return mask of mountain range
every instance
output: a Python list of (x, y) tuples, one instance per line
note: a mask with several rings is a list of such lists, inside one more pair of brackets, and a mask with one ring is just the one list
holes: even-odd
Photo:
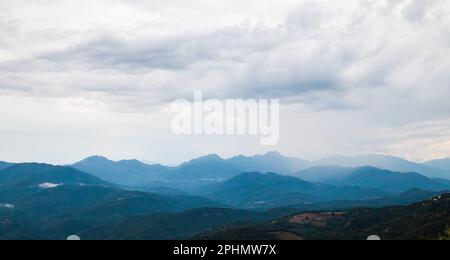
[(242, 156), (238, 156), (228, 159), (224, 159), (217, 155), (213, 154), (194, 159), (184, 163), (176, 167), (168, 167), (157, 164), (149, 165), (136, 160), (131, 160), (113, 161), (101, 156), (93, 156), (76, 163), (71, 166), (79, 170), (93, 174), (100, 178), (113, 183), (126, 186), (140, 187), (151, 186), (156, 182), (170, 182), (172, 186), (177, 186), (173, 184), (178, 182), (178, 186), (185, 187), (190, 184), (204, 184), (208, 182), (215, 182), (231, 178), (243, 172), (257, 171), (264, 172), (274, 172), (286, 174), (291, 173), (308, 165), (307, 161), (295, 158), (285, 157), (275, 151), (270, 153), (248, 157)]
[(272, 173), (263, 174), (255, 172), (253, 173), (244, 173), (224, 182), (202, 187), (199, 189), (198, 194), (206, 197), (235, 207), (248, 208), (270, 208), (281, 207), (293, 204), (312, 204), (326, 201), (339, 200), (365, 200), (384, 197), (389, 193), (380, 190), (351, 186), (336, 186), (310, 183), (293, 177), (279, 175)]
[(406, 173), (389, 171), (367, 166), (367, 167), (358, 168), (346, 175), (325, 180), (325, 183), (336, 185), (356, 186), (383, 190), (392, 193), (400, 193), (414, 188), (418, 188), (426, 190), (432, 190), (436, 191), (450, 189), (450, 186), (438, 180), (431, 179), (417, 173)]
[(438, 178), (450, 180), (450, 170), (444, 168), (446, 160), (421, 164), (408, 161), (397, 157), (380, 155), (369, 155), (348, 157), (338, 156), (312, 162), (296, 158), (286, 157), (277, 152), (271, 152), (263, 155), (249, 156), (237, 156), (226, 160), (214, 154), (191, 160), (176, 167), (170, 167), (157, 164), (149, 165), (136, 160), (124, 160), (115, 162), (99, 156), (90, 157), (70, 166), (77, 169), (94, 175), (109, 182), (124, 186), (139, 187), (150, 187), (155, 188), (156, 183), (166, 188), (176, 188), (189, 189), (193, 186), (200, 186), (205, 184), (219, 182), (236, 176), (244, 172), (259, 172), (263, 173), (272, 172), (297, 177), (312, 182), (320, 182), (325, 179), (340, 177), (360, 167), (370, 166), (394, 172), (405, 173), (415, 172), (430, 178)]
[[(230, 225), (255, 224), (286, 216), (300, 211), (350, 209), (357, 207), (379, 207), (409, 204), (441, 194), (446, 191), (423, 191), (420, 187), (437, 189), (449, 187), (449, 181), (438, 179), (431, 179), (418, 174), (397, 173), (369, 167), (357, 168), (330, 183), (316, 183), (305, 181), (295, 177), (272, 173), (251, 172), (247, 173), (236, 173), (236, 166), (230, 164), (220, 157), (212, 155), (188, 162), (177, 167), (170, 167), (165, 174), (169, 176), (160, 177), (158, 172), (148, 180), (163, 178), (163, 182), (153, 183), (159, 185), (188, 181), (186, 176), (178, 176), (185, 170), (187, 176), (194, 176), (200, 180), (204, 177), (212, 176), (218, 178), (212, 181), (201, 181), (189, 190), (180, 191), (172, 188), (153, 186), (154, 192), (143, 191), (139, 188), (121, 185), (121, 177), (128, 177), (126, 167), (132, 165), (136, 175), (145, 175), (140, 170), (157, 169), (135, 161), (127, 161), (113, 162), (101, 157), (93, 157), (83, 164), (98, 170), (96, 175), (66, 166), (58, 166), (34, 163), (10, 164), (0, 170), (0, 239), (65, 239), (68, 235), (77, 234), (86, 239), (187, 239), (212, 229)], [(97, 176), (108, 173), (99, 170), (111, 164), (116, 171), (118, 183), (112, 183)], [(396, 193), (411, 186), (419, 186), (402, 193)], [(384, 180), (381, 184), (374, 183), (370, 178)], [(221, 169), (220, 174), (216, 176), (214, 167)], [(407, 183), (398, 189), (396, 182)], [(97, 168), (95, 161), (100, 162)]]
[(207, 181), (214, 182), (223, 180), (231, 178), (241, 173), (242, 171), (217, 155), (212, 154), (207, 156), (201, 157), (182, 164), (179, 166), (174, 168), (166, 174), (166, 179), (174, 181), (174, 180), (183, 181)]
[(311, 182), (323, 183), (330, 179), (332, 179), (344, 177), (349, 174), (357, 168), (344, 167), (338, 166), (314, 166), (309, 168), (298, 171), (289, 175), (295, 177)]
[(286, 157), (282, 155), (278, 152), (270, 152), (263, 155), (258, 155), (247, 157), (242, 155), (233, 157), (225, 161), (238, 168), (242, 172), (275, 172), (281, 174), (289, 174), (294, 172), (300, 169), (304, 169), (310, 165), (310, 162), (298, 158), (290, 157)]
[(216, 207), (224, 205), (200, 197), (178, 195), (168, 196), (151, 193), (121, 189), (115, 185), (101, 180), (89, 174), (81, 172), (70, 167), (54, 166), (43, 164), (16, 164), (0, 171), (0, 205), (8, 205), (16, 211), (26, 213), (34, 218), (47, 218), (51, 216), (56, 216), (70, 212), (73, 217), (74, 211), (81, 212), (89, 212), (88, 216), (96, 216), (101, 215), (107, 217), (136, 214), (183, 211), (191, 208), (208, 207)]
[(149, 165), (136, 160), (129, 160), (113, 161), (101, 156), (92, 156), (70, 166), (81, 171), (87, 172), (109, 182), (127, 186), (136, 186), (141, 185), (144, 183), (156, 181), (161, 179), (163, 174), (167, 172), (170, 168), (157, 164), (153, 165)]

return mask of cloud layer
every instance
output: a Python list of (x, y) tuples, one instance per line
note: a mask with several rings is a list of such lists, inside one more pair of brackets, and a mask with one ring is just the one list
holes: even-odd
[[(44, 0), (34, 4), (24, 0), (0, 2), (0, 33), (5, 36), (0, 39), (0, 96), (10, 103), (15, 98), (28, 98), (29, 115), (42, 99), (77, 109), (86, 106), (93, 110), (108, 111), (110, 118), (120, 118), (119, 113), (147, 113), (158, 117), (164, 115), (163, 106), (178, 98), (191, 97), (194, 90), (203, 90), (208, 97), (221, 98), (245, 98), (272, 97), (281, 98), (285, 107), (285, 143), (276, 148), (294, 155), (319, 156), (336, 153), (383, 152), (409, 157), (418, 160), (436, 156), (450, 156), (444, 152), (432, 152), (434, 140), (427, 143), (418, 142), (416, 136), (406, 137), (402, 136), (407, 126), (433, 122), (444, 125), (450, 118), (450, 74), (450, 3), (445, 0), (428, 1), (424, 0), (375, 1), (371, 0), (319, 1), (274, 1), (264, 0), (213, 2), (204, 0), (180, 1), (103, 0), (99, 1)], [(133, 133), (141, 138), (163, 140), (170, 134), (166, 124), (158, 121), (145, 129), (162, 133), (158, 136), (147, 137), (145, 132)], [(221, 140), (213, 140), (214, 144), (192, 153), (220, 152), (224, 154), (240, 153), (236, 146), (224, 147)], [(441, 136), (437, 150), (448, 148), (449, 134), (441, 129), (425, 128), (429, 136)], [(375, 135), (385, 129), (393, 129), (399, 133), (397, 139), (387, 135), (380, 135), (381, 143), (374, 144)], [(315, 135), (327, 129), (330, 117), (337, 120), (333, 133), (323, 133), (320, 137)], [(264, 149), (253, 145), (247, 138), (249, 145), (245, 152), (254, 153)], [(309, 139), (327, 140), (319, 148)], [(179, 158), (193, 156), (187, 149), (179, 154)], [(142, 147), (139, 156), (148, 158), (149, 151)], [(431, 147), (428, 152), (415, 152), (421, 146)], [(11, 119), (13, 124), (21, 124), (18, 117)], [(182, 140), (189, 145), (200, 140)], [(87, 123), (79, 120), (80, 129)], [(114, 156), (127, 156), (117, 151)], [(292, 148), (292, 139), (298, 144)], [(342, 140), (351, 144), (341, 144)]]

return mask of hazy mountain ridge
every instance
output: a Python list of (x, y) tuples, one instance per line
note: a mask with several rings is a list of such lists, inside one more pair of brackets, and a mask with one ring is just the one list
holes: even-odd
[(74, 168), (94, 175), (105, 180), (116, 184), (128, 186), (138, 186), (144, 183), (161, 180), (164, 174), (171, 169), (168, 167), (157, 164), (153, 165), (149, 165), (136, 160), (129, 160), (113, 161), (101, 156), (92, 156), (72, 165)]
[(112, 224), (111, 225), (99, 226), (82, 232), (81, 236), (87, 239), (101, 239), (124, 240), (144, 239), (149, 240), (162, 240), (187, 239), (212, 228), (226, 225), (234, 223), (252, 223), (266, 221), (276, 216), (280, 216), (286, 214), (283, 212), (257, 212), (233, 209), (207, 208), (203, 209), (195, 209), (179, 213), (162, 214), (142, 216), (134, 216)]
[(299, 158), (286, 157), (277, 152), (269, 152), (269, 153), (247, 157), (242, 155), (233, 157), (227, 160), (225, 160), (241, 170), (241, 172), (275, 172), (281, 174), (289, 174), (304, 168), (311, 164), (309, 162)]
[(417, 173), (412, 172), (408, 173), (393, 172), (372, 167), (361, 167), (344, 176), (325, 180), (325, 182), (329, 184), (340, 185), (357, 186), (384, 190), (393, 193), (400, 193), (416, 188), (427, 190), (439, 191), (441, 190), (450, 189), (450, 186), (442, 182), (431, 179)]
[(440, 159), (424, 162), (423, 164), (428, 166), (431, 167), (443, 170), (450, 171), (450, 158), (446, 158), (444, 159)]
[(334, 201), (321, 203), (310, 205), (305, 205), (301, 204), (287, 206), (287, 208), (297, 209), (303, 211), (340, 210), (347, 210), (355, 208), (378, 208), (392, 206), (404, 206), (421, 201), (422, 201), (448, 193), (450, 193), (450, 190), (438, 191), (428, 191), (415, 188), (400, 194), (390, 195), (377, 199), (357, 201), (358, 200), (350, 200)]
[(329, 165), (345, 167), (355, 168), (369, 166), (391, 171), (408, 173), (409, 172), (416, 172), (430, 178), (441, 178), (450, 179), (450, 171), (443, 170), (434, 168), (426, 165), (413, 162), (397, 157), (393, 156), (381, 155), (360, 155), (356, 156), (337, 156), (324, 159), (317, 161), (312, 164), (315, 166), (329, 166)]
[[(232, 230), (236, 227), (245, 226), (245, 227), (264, 226), (268, 223), (277, 224), (283, 224), (284, 219), (288, 219), (295, 214), (309, 212), (308, 210), (290, 209), (274, 209), (266, 211), (255, 211), (231, 209), (209, 208), (200, 208), (178, 213), (172, 213), (134, 216), (121, 220), (115, 221), (109, 224), (97, 226), (87, 229), (80, 233), (81, 237), (88, 239), (110, 239), (114, 240), (135, 239), (166, 239), (170, 240), (177, 239), (183, 240), (192, 238), (199, 239), (222, 239), (219, 237), (209, 237), (211, 230), (228, 230)], [(366, 214), (377, 214), (378, 211), (385, 212), (389, 212), (391, 208), (385, 208), (381, 207), (378, 209), (358, 209), (352, 211), (358, 214), (350, 214), (352, 223), (359, 221), (366, 222)], [(414, 202), (421, 201), (428, 203), (429, 199), (441, 194), (425, 192), (416, 190), (404, 194), (405, 197), (418, 196), (422, 199), (407, 203), (408, 205)], [(258, 232), (252, 232), (240, 231), (237, 238), (231, 237), (237, 240), (254, 239), (258, 240), (265, 239), (267, 234), (262, 234)], [(365, 239), (370, 234), (376, 234), (366, 230), (358, 231), (357, 235), (349, 233), (354, 229), (352, 225), (351, 230), (343, 233), (353, 237), (358, 236), (362, 236), (356, 239)], [(432, 221), (438, 211), (433, 211), (433, 213), (424, 217), (424, 220), (428, 220)], [(411, 215), (415, 212), (422, 214), (423, 210), (417, 209), (408, 210)], [(382, 214), (376, 217), (380, 217), (379, 222), (390, 221)], [(438, 218), (439, 224), (446, 224), (442, 218)], [(274, 231), (287, 230), (282, 227), (276, 226), (279, 230), (275, 229)], [(326, 238), (331, 233), (325, 232), (322, 237)], [(412, 206), (396, 207), (394, 208), (406, 209)], [(401, 217), (402, 221), (406, 221), (409, 219)], [(345, 239), (345, 235), (341, 235), (341, 239)], [(280, 239), (280, 237), (274, 237), (271, 239)], [(320, 232), (315, 235), (320, 237)], [(324, 207), (322, 210), (330, 210)], [(315, 233), (321, 231), (315, 229)], [(404, 209), (397, 212), (404, 212)], [(342, 228), (338, 226), (335, 228)]]
[(440, 178), (450, 180), (450, 171), (434, 168), (429, 166), (408, 161), (397, 157), (380, 155), (365, 155), (349, 157), (339, 156), (312, 162), (296, 158), (286, 157), (277, 152), (270, 152), (262, 155), (248, 156), (236, 156), (229, 159), (224, 159), (214, 154), (191, 160), (176, 167), (168, 167), (157, 164), (150, 165), (134, 160), (126, 160), (115, 162), (99, 156), (91, 157), (73, 165), (74, 168), (93, 174), (98, 177), (116, 184), (135, 187), (142, 186), (154, 186), (154, 183), (160, 182), (163, 186), (167, 185), (171, 188), (202, 185), (209, 182), (215, 182), (224, 180), (234, 177), (243, 172), (272, 172), (294, 176), (312, 182), (320, 182), (324, 179), (342, 176), (355, 168), (370, 166), (395, 172), (415, 172), (430, 178)]

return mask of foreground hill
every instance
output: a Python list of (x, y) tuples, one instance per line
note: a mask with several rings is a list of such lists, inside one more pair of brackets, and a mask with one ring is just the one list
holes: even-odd
[(125, 160), (115, 162), (104, 157), (96, 156), (87, 158), (71, 166), (94, 175), (100, 178), (119, 185), (126, 186), (144, 188), (148, 186), (154, 187), (156, 182), (163, 187), (176, 188), (185, 188), (189, 189), (190, 187), (218, 181), (233, 177), (242, 172), (242, 171), (218, 156), (216, 155), (210, 155), (201, 157), (182, 164), (177, 167), (168, 167), (157, 164), (153, 165), (149, 165), (136, 160)]
[[(111, 239), (115, 240), (134, 239), (167, 239), (171, 240), (176, 239), (187, 239), (198, 236), (201, 238), (209, 238), (198, 234), (206, 232), (210, 235), (212, 230), (224, 230), (233, 229), (237, 226), (253, 227), (259, 223), (265, 223), (272, 220), (285, 219), (283, 216), (291, 216), (299, 210), (293, 209), (274, 209), (266, 211), (254, 211), (230, 209), (210, 208), (201, 208), (179, 213), (158, 214), (133, 216), (125, 219), (116, 221), (106, 225), (101, 225), (91, 228), (79, 233), (83, 239)], [(252, 233), (240, 233), (238, 238), (261, 239), (267, 238), (267, 235), (262, 232)], [(427, 198), (426, 196), (432, 194), (424, 192), (420, 196)], [(420, 191), (415, 191), (416, 196)]]
[(143, 239), (148, 240), (166, 240), (187, 239), (197, 234), (211, 229), (216, 227), (228, 225), (234, 223), (254, 223), (263, 222), (278, 216), (288, 214), (289, 210), (279, 211), (256, 212), (243, 210), (212, 208), (205, 208), (203, 209), (195, 209), (180, 213), (151, 215), (143, 216), (136, 216), (128, 218), (113, 224), (101, 226), (85, 231), (80, 234), (84, 239), (117, 240)]
[(446, 160), (421, 164), (405, 160), (397, 157), (380, 155), (368, 155), (348, 157), (341, 156), (333, 157), (314, 162), (310, 162), (297, 158), (283, 156), (277, 152), (272, 152), (261, 155), (249, 156), (236, 156), (229, 159), (224, 159), (217, 155), (213, 154), (188, 161), (176, 167), (169, 167), (157, 164), (149, 165), (136, 160), (113, 161), (101, 156), (92, 156), (72, 165), (75, 169), (92, 174), (106, 181), (119, 185), (137, 188), (155, 187), (171, 188), (189, 190), (205, 184), (221, 181), (232, 178), (243, 172), (274, 172), (279, 174), (290, 175), (311, 182), (321, 182), (331, 178), (342, 177), (356, 168), (368, 166), (384, 169), (394, 172), (404, 173), (415, 172), (430, 178), (438, 178), (450, 180), (450, 171), (445, 166), (447, 162)]
[(29, 240), (31, 239), (35, 240), (44, 239), (47, 237), (39, 231), (36, 221), (20, 213), (9, 208), (5, 207), (5, 205), (0, 204), (0, 240)]
[(374, 209), (356, 209), (345, 212), (314, 212), (297, 214), (267, 222), (263, 224), (238, 226), (232, 228), (228, 227), (209, 232), (195, 237), (199, 239), (230, 240), (264, 240), (268, 239), (303, 240), (364, 240), (371, 235), (377, 235), (386, 240), (417, 240), (428, 239), (432, 240), (445, 239), (450, 239), (450, 215), (448, 211), (450, 207), (450, 193), (433, 199), (414, 204), (409, 206)]
[(450, 181), (443, 179), (432, 179), (417, 173), (411, 172), (406, 173), (400, 172), (395, 172), (372, 167), (349, 168), (336, 166), (322, 166), (320, 167), (313, 167), (291, 174), (294, 176), (309, 181), (327, 184), (336, 185), (357, 186), (361, 187), (377, 189), (392, 193), (401, 193), (413, 189), (433, 190), (438, 191), (450, 189)]
[(321, 211), (326, 210), (330, 211), (335, 210), (347, 210), (357, 208), (378, 208), (392, 206), (404, 206), (412, 204), (417, 202), (422, 201), (448, 193), (450, 191), (429, 191), (418, 189), (413, 189), (400, 194), (390, 195), (378, 199), (360, 200), (349, 200), (333, 201), (314, 204), (309, 205), (301, 204), (290, 205), (286, 207), (288, 208), (297, 209), (297, 211)]

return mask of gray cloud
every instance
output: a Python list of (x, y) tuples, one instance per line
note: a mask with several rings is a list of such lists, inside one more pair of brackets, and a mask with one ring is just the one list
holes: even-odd
[[(119, 113), (159, 111), (161, 105), (179, 98), (191, 98), (194, 90), (203, 90), (206, 97), (233, 98), (278, 97), (288, 107), (297, 107), (286, 115), (288, 123), (297, 120), (329, 129), (314, 118), (347, 122), (347, 124), (335, 122), (337, 132), (324, 139), (330, 144), (329, 150), (355, 150), (374, 146), (369, 140), (373, 129), (398, 128), (400, 133), (409, 131), (402, 126), (428, 121), (441, 122), (450, 118), (448, 102), (450, 98), (450, 38), (449, 3), (444, 0), (429, 1), (415, 0), (387, 1), (349, 0), (341, 2), (283, 0), (276, 4), (268, 0), (246, 1), (229, 0), (225, 4), (202, 0), (169, 2), (102, 0), (98, 1), (44, 0), (42, 6), (20, 0), (0, 4), (0, 34), (9, 36), (0, 38), (0, 95), (4, 97), (51, 98), (58, 100), (74, 99)], [(315, 130), (305, 133), (304, 148), (314, 148), (313, 135), (320, 131)], [(439, 143), (448, 135), (441, 130), (432, 128), (425, 134), (440, 136)], [(347, 128), (362, 128), (359, 140), (353, 140), (353, 134), (347, 135)], [(385, 138), (379, 144), (387, 146), (395, 142), (394, 138)], [(351, 148), (334, 139), (356, 143)], [(287, 139), (295, 139), (298, 133), (289, 133)], [(286, 142), (284, 149), (291, 143)]]
[[(129, 39), (104, 32), (92, 40), (84, 41), (56, 51), (47, 51), (24, 60), (4, 63), (0, 65), (3, 71), (19, 72), (30, 76), (27, 81), (49, 74), (49, 80), (55, 72), (69, 83), (55, 82), (49, 85), (62, 85), (77, 92), (81, 90), (121, 95), (147, 96), (148, 92), (167, 90), (166, 96), (159, 95), (153, 102), (164, 102), (191, 94), (193, 90), (204, 90), (206, 94), (222, 97), (273, 97), (290, 98), (318, 91), (351, 91), (358, 88), (388, 86), (392, 77), (398, 76), (406, 63), (421, 62), (409, 54), (413, 52), (426, 58), (432, 58), (433, 51), (422, 47), (424, 34), (431, 37), (440, 31), (439, 24), (435, 24), (434, 32), (425, 28), (415, 28), (407, 39), (401, 37), (402, 30), (408, 30), (408, 24), (395, 28), (403, 22), (392, 14), (380, 12), (383, 5), (376, 5), (370, 2), (362, 2), (354, 11), (350, 10), (345, 19), (332, 8), (327, 10), (322, 4), (309, 2), (289, 13), (284, 24), (274, 27), (263, 25), (246, 24), (226, 27), (207, 32), (179, 33), (163, 37), (141, 37)], [(413, 1), (400, 8), (410, 21), (411, 16), (420, 16), (415, 10), (422, 10), (423, 1)], [(13, 84), (14, 79), (2, 84), (2, 88), (24, 90), (26, 83)], [(81, 79), (73, 81), (71, 75), (75, 71), (82, 78), (84, 73), (88, 79), (94, 70), (96, 79), (89, 83)], [(123, 75), (123, 82), (111, 79), (110, 74)], [(31, 84), (52, 91), (45, 84)], [(377, 19), (386, 19), (379, 25), (373, 25)], [(435, 46), (443, 50), (449, 46)], [(420, 41), (409, 46), (412, 41)]]
[[(136, 96), (141, 96), (143, 91), (152, 91), (160, 88), (179, 89), (182, 81), (185, 94), (178, 91), (168, 93), (167, 99), (174, 99), (182, 95), (191, 94), (194, 89), (204, 90), (206, 93), (220, 93), (220, 97), (286, 97), (298, 95), (307, 92), (338, 88), (338, 75), (344, 60), (339, 53), (330, 53), (329, 46), (315, 46), (316, 42), (302, 38), (290, 37), (290, 30), (283, 28), (254, 27), (239, 26), (226, 28), (213, 32), (190, 35), (182, 35), (165, 39), (144, 39), (140, 41), (128, 41), (112, 37), (104, 37), (59, 51), (46, 52), (30, 60), (8, 62), (0, 65), (4, 72), (17, 73), (34, 73), (38, 75), (55, 73), (66, 73), (67, 76), (74, 71), (83, 71), (89, 74), (95, 70), (100, 74), (106, 71), (127, 76), (135, 76), (136, 80), (148, 76), (145, 88), (138, 87), (135, 82), (129, 81), (128, 86), (115, 86), (107, 80), (100, 86), (87, 85), (74, 86), (75, 90), (81, 89), (122, 93), (115, 88), (124, 88), (136, 91)], [(153, 75), (156, 79), (161, 74), (172, 75), (163, 82), (156, 83), (149, 80)], [(295, 46), (295, 42), (306, 40), (305, 46)], [(221, 88), (221, 92), (216, 92), (217, 88)], [(69, 85), (76, 82), (68, 81)]]
[(419, 0), (416, 0), (412, 1), (404, 8), (403, 13), (404, 15), (409, 21), (414, 22), (422, 22), (424, 19), (426, 15), (428, 10), (431, 6), (435, 4), (435, 2), (433, 1)]

